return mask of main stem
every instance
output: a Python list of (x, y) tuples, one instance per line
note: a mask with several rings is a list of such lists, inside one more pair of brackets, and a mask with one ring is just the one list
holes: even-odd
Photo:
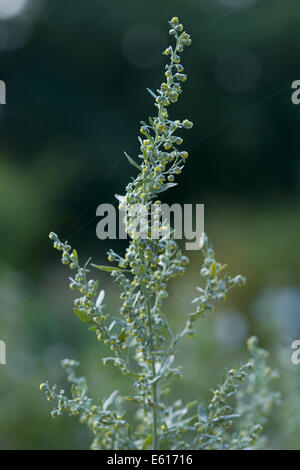
[[(152, 440), (153, 444), (152, 446), (153, 450), (158, 450), (158, 444), (157, 421), (157, 411), (156, 407), (157, 399), (157, 384), (155, 381), (152, 385), (153, 402), (154, 404), (152, 412), (153, 419), (152, 420)], [(155, 365), (154, 358), (154, 351), (152, 331), (151, 305), (151, 304), (146, 292), (144, 294), (146, 300), (148, 319), (149, 326), (150, 342), (149, 340), (150, 345), (152, 360), (151, 358), (153, 379), (155, 379), (156, 375)]]
[[(152, 374), (154, 379), (156, 378), (155, 361), (154, 351), (153, 336), (152, 324), (151, 309), (151, 303), (146, 289), (142, 288), (142, 291), (146, 301), (147, 314), (148, 318), (150, 339), (149, 340), (151, 356)], [(152, 417), (152, 449), (157, 450), (159, 445), (159, 441), (157, 429), (157, 411), (156, 407), (157, 399), (157, 384), (155, 381), (152, 385), (153, 404)], [(141, 260), (143, 260), (142, 249), (139, 246), (139, 253)], [(146, 268), (145, 263), (143, 263), (145, 268)]]

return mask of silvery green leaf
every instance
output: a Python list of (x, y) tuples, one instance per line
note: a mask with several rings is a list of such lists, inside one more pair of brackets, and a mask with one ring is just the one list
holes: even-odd
[(108, 331), (111, 331), (115, 325), (116, 323), (115, 319), (110, 325), (108, 329)]
[(105, 295), (105, 291), (103, 290), (101, 290), (96, 301), (96, 307), (99, 308), (100, 308), (101, 305), (103, 301)]
[(156, 99), (157, 97), (157, 95), (151, 90), (152, 89), (146, 88), (149, 93), (152, 97)]
[(153, 379), (148, 382), (153, 385), (154, 384), (159, 381), (162, 377), (161, 375), (158, 375)]
[(132, 165), (137, 169), (140, 171), (141, 171), (141, 167), (137, 164), (139, 163), (136, 163), (134, 159), (129, 156), (125, 151), (124, 153), (125, 155), (128, 160), (131, 164)]
[(140, 296), (141, 292), (140, 290), (139, 290), (135, 297), (134, 301), (133, 302), (132, 307), (134, 308)]
[(126, 197), (121, 195), (115, 194), (115, 197), (119, 202), (124, 203), (126, 199)]
[(103, 405), (103, 409), (104, 411), (113, 403), (117, 396), (119, 392), (117, 389), (116, 391), (112, 392), (112, 393), (105, 401)]
[(229, 414), (231, 415), (218, 416), (220, 417), (216, 418), (216, 421), (226, 421), (235, 419), (240, 418), (241, 415), (239, 414)]
[(163, 375), (169, 368), (173, 362), (175, 357), (176, 356), (172, 355), (166, 358), (166, 359), (160, 368), (160, 374)]
[(207, 422), (208, 421), (207, 412), (204, 405), (202, 404), (200, 404), (198, 408), (198, 414), (199, 420), (203, 422)]
[(154, 193), (159, 194), (157, 193), (161, 193), (177, 185), (177, 183), (165, 183), (167, 184), (163, 184), (161, 187), (154, 191)]

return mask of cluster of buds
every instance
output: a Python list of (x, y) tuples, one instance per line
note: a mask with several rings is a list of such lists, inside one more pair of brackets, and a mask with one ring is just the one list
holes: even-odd
[[(181, 83), (185, 81), (187, 77), (183, 72), (180, 55), (185, 46), (189, 46), (191, 42), (190, 36), (185, 32), (177, 17), (174, 17), (170, 22), (171, 27), (170, 34), (175, 37), (176, 43), (174, 47), (170, 46), (164, 51), (165, 56), (170, 56), (170, 62), (166, 66), (166, 82), (162, 83), (156, 94), (150, 93), (155, 96), (155, 104), (158, 109), (157, 116), (149, 119), (149, 123), (141, 122), (141, 126), (140, 131), (144, 138), (140, 139), (142, 164), (140, 165), (141, 172), (134, 181), (127, 186), (125, 200), (128, 205), (140, 203), (147, 207), (150, 200), (155, 198), (156, 194), (168, 189), (175, 178), (175, 176), (180, 174), (188, 155), (187, 151), (181, 151), (178, 147), (183, 144), (183, 139), (179, 136), (175, 136), (175, 131), (182, 129), (192, 129), (193, 123), (187, 119), (182, 120), (170, 120), (167, 108), (171, 103), (175, 103), (182, 91)], [(130, 159), (130, 160), (136, 167), (138, 165)]]
[(113, 441), (120, 440), (129, 444), (128, 439), (128, 425), (124, 419), (124, 414), (120, 411), (113, 411), (109, 408), (116, 402), (118, 391), (113, 392), (103, 403), (99, 401), (96, 405), (93, 400), (87, 396), (88, 389), (85, 377), (78, 377), (75, 370), (79, 366), (79, 362), (72, 360), (66, 359), (62, 362), (62, 366), (66, 371), (68, 380), (72, 385), (72, 398), (70, 399), (65, 396), (64, 390), (58, 390), (56, 386), (50, 387), (48, 382), (42, 383), (39, 389), (46, 394), (48, 401), (55, 401), (58, 405), (51, 413), (52, 418), (56, 418), (64, 414), (78, 417), (80, 421), (88, 426), (94, 435), (94, 440), (91, 447), (96, 450), (105, 448), (110, 449)]
[(199, 420), (196, 423), (197, 430), (199, 434), (198, 443), (200, 449), (207, 449), (226, 448), (226, 431), (231, 428), (239, 417), (230, 403), (230, 397), (234, 395), (241, 386), (241, 385), (247, 378), (249, 374), (253, 369), (253, 364), (249, 362), (239, 367), (236, 367), (228, 371), (227, 375), (223, 383), (213, 391), (213, 396), (208, 406), (207, 412), (202, 409), (198, 416)]
[[(115, 350), (122, 351), (126, 350), (125, 340), (123, 332), (119, 330), (115, 332), (108, 321), (108, 315), (104, 313), (104, 307), (103, 300), (105, 295), (104, 290), (99, 289), (98, 281), (88, 278), (89, 271), (87, 262), (84, 266), (80, 266), (76, 250), (72, 249), (68, 242), (62, 242), (56, 234), (51, 232), (49, 237), (53, 242), (54, 247), (62, 252), (62, 263), (68, 265), (72, 270), (76, 270), (75, 276), (70, 278), (70, 289), (73, 290), (75, 289), (82, 295), (74, 299), (74, 311), (80, 320), (89, 325), (90, 329), (95, 331), (98, 340), (110, 345), (111, 350)], [(112, 257), (113, 252), (108, 256)]]
[(193, 336), (193, 331), (192, 327), (194, 322), (206, 312), (213, 310), (215, 301), (225, 301), (228, 291), (237, 286), (241, 286), (245, 284), (246, 280), (243, 276), (239, 275), (232, 277), (226, 272), (227, 265), (223, 265), (216, 261), (214, 251), (205, 234), (204, 237), (203, 250), (204, 262), (199, 274), (205, 282), (204, 287), (196, 287), (199, 294), (191, 302), (196, 306), (196, 310), (190, 314), (186, 324), (185, 330), (181, 333)]

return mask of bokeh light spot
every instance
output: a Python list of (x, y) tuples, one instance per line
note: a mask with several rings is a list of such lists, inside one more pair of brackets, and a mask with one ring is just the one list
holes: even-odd
[(242, 346), (246, 339), (248, 335), (248, 326), (246, 321), (241, 313), (237, 311), (226, 311), (219, 314), (216, 318), (215, 329), (215, 333), (216, 337), (221, 344), (231, 349), (237, 348)]
[(28, 0), (0, 0), (0, 20), (4, 20), (8, 19), (13, 18), (23, 13), (24, 10), (28, 3)]
[(218, 58), (215, 69), (215, 77), (218, 84), (224, 91), (234, 94), (238, 94), (246, 92), (255, 87), (261, 75), (261, 66), (257, 58), (252, 54), (246, 50), (241, 48), (235, 48), (227, 51)]

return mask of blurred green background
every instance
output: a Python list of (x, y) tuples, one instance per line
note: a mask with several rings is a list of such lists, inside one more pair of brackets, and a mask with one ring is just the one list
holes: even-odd
[[(283, 404), (273, 417), (268, 432), (270, 448), (300, 448), (300, 366), (291, 365), (291, 341), (300, 338), (299, 188), (300, 176), (299, 134), (300, 108), (291, 103), (291, 82), (300, 78), (299, 45), (300, 8), (298, 0), (231, 0), (139, 1), (63, 0), (0, 0), (0, 77), (7, 85), (7, 104), (0, 106), (0, 337), (7, 344), (7, 365), (0, 365), (0, 449), (66, 449), (89, 448), (90, 433), (74, 420), (49, 418), (50, 407), (39, 390), (39, 383), (45, 380), (67, 387), (59, 362), (66, 357), (78, 359), (91, 384), (91, 395), (103, 397), (116, 388), (125, 391), (129, 386), (115, 369), (102, 366), (100, 359), (105, 351), (72, 313), (72, 294), (68, 292), (68, 273), (61, 264), (47, 237), (51, 229), (74, 244), (84, 260), (90, 255), (97, 264), (104, 261), (107, 248), (125, 249), (119, 241), (101, 242), (96, 237), (96, 208), (102, 202), (114, 202), (114, 193), (122, 194), (133, 170), (122, 154), (125, 149), (130, 155), (137, 155), (139, 122), (154, 113), (153, 101), (145, 87), (158, 88), (163, 74), (164, 60), (161, 52), (168, 43), (168, 19), (177, 14), (194, 40), (183, 59), (189, 78), (179, 104), (170, 111), (175, 118), (190, 118), (195, 127), (185, 135), (185, 145), (191, 155), (178, 187), (168, 192), (165, 202), (205, 203), (205, 229), (213, 242), (219, 259), (229, 264), (231, 273), (243, 273), (249, 279), (246, 287), (233, 291), (226, 304), (200, 322), (196, 339), (185, 344), (179, 358), (184, 367), (184, 381), (174, 383), (174, 396), (189, 400), (209, 397), (209, 388), (216, 385), (224, 369), (245, 358), (245, 339), (252, 334), (259, 336), (262, 346), (270, 350), (270, 362), (280, 369)], [(166, 310), (175, 328), (182, 326), (197, 284), (201, 253), (190, 252), (191, 262), (187, 276), (172, 284)], [(104, 273), (98, 277), (106, 291), (106, 303), (115, 311), (119, 305), (117, 289), (112, 284), (109, 276)]]

